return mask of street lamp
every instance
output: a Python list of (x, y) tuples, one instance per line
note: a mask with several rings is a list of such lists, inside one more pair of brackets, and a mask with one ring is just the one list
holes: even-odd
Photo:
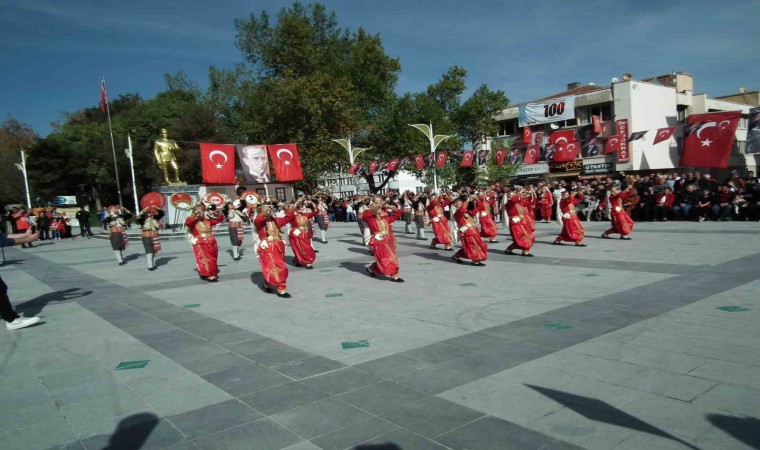
[(22, 172), (24, 181), (25, 189), (25, 195), (27, 203), (27, 208), (31, 210), (31, 204), (29, 190), (27, 173), (26, 166), (25, 152), (22, 148), (20, 152), (21, 154), (21, 164), (15, 163), (15, 166)]
[[(447, 139), (456, 136), (454, 135), (434, 135), (433, 132), (432, 124), (409, 124), (409, 126), (416, 128), (428, 137), (430, 144), (430, 152), (434, 154), (436, 149), (438, 145)], [(437, 176), (436, 169), (434, 164), (433, 168), (434, 184), (434, 192), (438, 193)], [(432, 159), (435, 161), (435, 158)]]
[[(346, 139), (333, 139), (333, 141), (339, 144), (348, 151), (349, 158), (349, 162), (352, 167), (355, 162), (357, 156), (372, 147), (364, 148), (352, 147), (351, 138)], [(354, 194), (357, 194), (357, 188), (354, 182)], [(356, 179), (353, 176), (352, 179)]]
[(128, 148), (124, 150), (126, 154), (129, 159), (130, 163), (132, 182), (132, 186), (134, 201), (134, 206), (136, 213), (140, 209), (139, 207), (137, 191), (135, 177), (134, 165), (132, 144), (131, 137), (128, 132)]

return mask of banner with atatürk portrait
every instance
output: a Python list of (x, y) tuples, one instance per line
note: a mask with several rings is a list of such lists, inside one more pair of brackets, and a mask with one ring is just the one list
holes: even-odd
[(259, 184), (271, 182), (271, 176), (266, 145), (236, 145), (237, 151), (241, 164), (246, 183), (251, 184)]

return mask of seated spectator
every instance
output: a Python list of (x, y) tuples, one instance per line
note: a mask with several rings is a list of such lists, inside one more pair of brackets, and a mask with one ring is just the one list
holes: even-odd
[(703, 189), (699, 198), (695, 205), (694, 205), (692, 214), (696, 217), (699, 222), (705, 221), (710, 219), (712, 208), (713, 201), (713, 196), (710, 190), (706, 189)]
[(732, 192), (727, 185), (722, 185), (719, 189), (712, 206), (713, 215), (716, 220), (725, 221), (727, 217), (730, 217), (734, 206), (734, 199), (737, 195), (736, 192)]
[(633, 220), (638, 222), (641, 221), (650, 221), (654, 220), (655, 214), (655, 204), (657, 200), (657, 195), (654, 191), (654, 187), (648, 187), (642, 194), (637, 205), (633, 210)]
[(656, 200), (654, 205), (655, 211), (655, 220), (667, 221), (669, 216), (673, 210), (673, 208), (675, 201), (675, 196), (670, 188), (666, 188), (663, 193), (657, 195)]
[(696, 189), (696, 184), (692, 182), (692, 183), (686, 185), (686, 189), (678, 194), (673, 210), (674, 215), (677, 220), (690, 220), (692, 216), (691, 213), (692, 208), (696, 205), (700, 198), (700, 194)]

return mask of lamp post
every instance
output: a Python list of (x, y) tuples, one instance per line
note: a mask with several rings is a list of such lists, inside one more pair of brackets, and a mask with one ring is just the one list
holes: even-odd
[(25, 152), (22, 148), (20, 151), (21, 155), (21, 164), (15, 163), (16, 167), (22, 172), (24, 181), (26, 202), (27, 204), (27, 208), (31, 210), (31, 205), (29, 189), (27, 173), (26, 166)]
[(132, 143), (130, 134), (128, 134), (128, 148), (124, 150), (126, 154), (129, 159), (130, 163), (132, 182), (132, 186), (134, 201), (134, 207), (136, 212), (140, 209), (138, 201), (138, 198), (136, 186), (133, 155)]
[[(456, 136), (454, 135), (434, 135), (432, 126), (432, 122), (431, 124), (409, 124), (409, 126), (416, 128), (428, 137), (430, 144), (430, 152), (434, 154), (436, 149), (438, 145), (447, 139)], [(437, 193), (438, 191), (437, 178), (437, 174), (436, 169), (434, 164), (433, 168), (434, 184), (434, 192)], [(435, 162), (435, 157), (433, 159)]]
[[(357, 156), (372, 147), (364, 148), (352, 147), (350, 136), (348, 139), (333, 139), (333, 141), (341, 145), (348, 152), (350, 165), (353, 166), (354, 163)], [(358, 194), (357, 190), (356, 183), (354, 183), (354, 194)], [(354, 178), (352, 176), (352, 181)]]

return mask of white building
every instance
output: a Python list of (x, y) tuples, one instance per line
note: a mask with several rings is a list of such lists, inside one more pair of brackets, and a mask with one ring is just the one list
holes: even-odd
[[(326, 174), (320, 181), (320, 189), (332, 193), (334, 197), (343, 198), (357, 194), (362, 195), (369, 193), (369, 187), (367, 181), (362, 177), (344, 173), (342, 174)], [(407, 190), (414, 192), (421, 192), (426, 185), (416, 177), (414, 173), (403, 170), (397, 172), (385, 186), (382, 190), (388, 190), (396, 192), (403, 192)], [(374, 174), (375, 185), (379, 186), (385, 178), (385, 173)]]

